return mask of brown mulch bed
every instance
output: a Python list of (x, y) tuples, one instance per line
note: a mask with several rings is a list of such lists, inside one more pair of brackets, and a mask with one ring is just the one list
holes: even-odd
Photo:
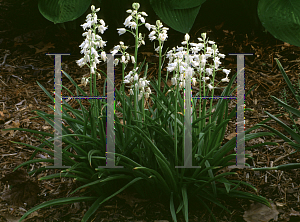
[[(54, 56), (45, 56), (45, 53), (70, 53), (70, 56), (62, 56), (62, 69), (71, 75), (74, 80), (79, 84), (82, 77), (88, 73), (87, 68), (79, 68), (74, 60), (81, 59), (79, 46), (83, 40), (80, 31), (73, 31), (57, 30), (55, 26), (44, 19), (36, 9), (30, 9), (30, 1), (26, 1), (19, 5), (14, 1), (0, 1), (1, 5), (0, 14), (0, 20), (4, 25), (0, 33), (0, 129), (17, 127), (43, 131), (53, 133), (52, 128), (41, 119), (34, 118), (34, 110), (41, 110), (48, 113), (53, 113), (47, 106), (53, 103), (37, 84), (38, 80), (49, 92), (53, 92), (54, 76), (53, 70)], [(196, 42), (202, 32), (207, 32), (207, 36), (217, 43), (220, 52), (226, 54), (226, 58), (221, 65), (235, 72), (236, 66), (236, 56), (228, 56), (228, 53), (253, 53), (253, 56), (245, 56), (245, 88), (246, 92), (257, 84), (253, 91), (246, 99), (246, 107), (254, 110), (245, 112), (246, 130), (268, 117), (264, 110), (274, 115), (284, 111), (269, 97), (272, 95), (281, 99), (281, 93), (287, 86), (274, 59), (279, 59), (291, 81), (295, 83), (298, 79), (300, 51), (299, 47), (293, 46), (278, 40), (269, 34), (254, 35), (229, 30), (223, 25), (214, 27), (194, 27), (190, 33), (192, 42)], [(2, 193), (0, 201), (0, 221), (16, 221), (27, 211), (32, 207), (47, 201), (68, 196), (78, 185), (68, 178), (40, 181), (36, 179), (60, 171), (51, 169), (29, 178), (23, 170), (12, 174), (13, 169), (30, 158), (34, 150), (11, 142), (14, 141), (26, 143), (35, 146), (39, 145), (38, 140), (30, 133), (18, 131), (0, 131), (0, 178), (6, 178), (14, 188), (9, 192), (8, 183), (3, 180), (0, 185), (0, 189)], [(231, 178), (248, 182), (258, 189), (257, 194), (265, 197), (274, 202), (279, 212), (278, 221), (299, 221), (299, 170), (260, 172), (252, 172), (242, 169), (233, 169), (238, 174)], [(145, 201), (135, 195), (134, 190), (128, 190), (103, 204), (90, 221), (172, 221), (168, 202), (158, 199)], [(264, 146), (248, 151), (255, 159), (246, 161), (252, 166), (259, 167), (267, 167), (300, 162), (299, 153), (288, 155), (295, 150), (278, 137), (271, 138), (263, 137), (246, 143), (246, 147), (268, 141), (277, 142), (279, 146)], [(30, 215), (28, 221), (79, 221), (92, 203), (78, 203), (70, 205), (57, 206), (42, 209)], [(227, 200), (224, 204), (232, 211), (231, 215), (213, 205), (212, 209), (219, 221), (243, 221), (243, 213), (249, 209), (251, 202), (243, 200)], [(146, 46), (140, 48), (139, 58), (147, 57), (146, 61), (150, 62), (148, 76), (155, 77), (157, 72), (157, 60), (155, 56), (152, 43), (147, 39)], [(189, 215), (190, 221), (210, 221), (208, 212), (196, 203), (188, 203), (191, 208)], [(168, 39), (173, 39), (166, 46), (173, 46), (180, 45), (184, 35), (174, 31), (170, 30)], [(235, 136), (235, 123), (230, 122), (224, 142)], [(115, 69), (116, 87), (119, 88), (121, 79), (120, 66)], [(289, 136), (280, 126), (273, 121), (269, 121), (268, 125)], [(30, 13), (30, 17), (26, 22), (14, 17), (14, 12), (21, 16)], [(62, 80), (64, 85), (72, 90), (72, 85), (63, 75)], [(291, 123), (287, 115), (280, 118), (285, 124), (291, 127)], [(29, 165), (31, 170), (45, 165), (37, 163)], [(38, 158), (50, 158), (44, 153), (38, 153)], [(293, 104), (297, 108), (295, 100), (289, 96), (289, 104)], [(96, 83), (102, 88), (104, 81), (104, 77)], [(103, 64), (97, 68), (105, 71), (107, 65)], [(179, 221), (183, 221), (182, 213), (178, 215)], [(253, 132), (268, 131), (260, 128)], [(132, 45), (129, 39), (125, 44)], [(133, 67), (129, 66), (127, 72)]]

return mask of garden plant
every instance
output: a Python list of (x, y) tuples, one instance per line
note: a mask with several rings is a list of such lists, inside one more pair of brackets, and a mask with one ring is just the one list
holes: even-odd
[[(146, 22), (147, 12), (139, 12), (140, 3), (133, 3), (132, 8), (126, 11), (129, 15), (124, 22), (125, 28), (118, 28), (118, 34), (131, 33), (135, 39), (135, 55), (130, 55), (124, 42), (120, 42), (110, 53), (114, 55), (121, 53), (121, 58), (114, 59), (114, 66), (122, 64), (122, 86), (115, 90), (116, 111), (123, 114), (122, 119), (115, 114), (115, 147), (116, 165), (124, 168), (98, 168), (106, 165), (106, 115), (108, 107), (105, 99), (87, 99), (90, 106), (86, 109), (78, 98), (81, 110), (75, 109), (63, 99), (62, 119), (66, 124), (62, 126), (62, 140), (64, 144), (62, 151), (62, 164), (71, 167), (56, 174), (52, 174), (39, 179), (44, 180), (63, 177), (73, 178), (82, 185), (72, 192), (78, 196), (57, 199), (46, 202), (32, 208), (25, 213), (20, 221), (36, 210), (47, 207), (78, 202), (93, 202), (81, 220), (86, 222), (103, 203), (130, 187), (134, 187), (140, 196), (146, 198), (157, 197), (161, 195), (169, 200), (170, 213), (174, 221), (177, 221), (177, 214), (182, 211), (185, 221), (189, 221), (188, 215), (189, 201), (195, 200), (210, 212), (215, 221), (217, 221), (210, 208), (210, 204), (214, 204), (225, 210), (230, 212), (220, 201), (225, 198), (244, 198), (262, 203), (270, 207), (267, 198), (239, 190), (241, 185), (257, 190), (250, 183), (226, 178), (236, 172), (220, 171), (229, 166), (235, 165), (236, 153), (227, 154), (237, 146), (235, 137), (222, 145), (229, 120), (235, 119), (236, 107), (229, 113), (229, 99), (218, 99), (217, 103), (213, 105), (214, 89), (222, 89), (222, 96), (231, 96), (236, 89), (232, 84), (239, 73), (235, 73), (229, 80), (230, 70), (221, 67), (221, 60), (226, 56), (219, 52), (216, 44), (203, 32), (198, 43), (191, 43), (189, 34), (185, 34), (182, 46), (164, 52), (163, 43), (168, 40), (167, 28), (157, 19), (155, 26)], [(79, 46), (84, 57), (76, 61), (80, 67), (89, 66), (90, 76), (81, 80), (84, 87), (89, 84), (89, 95), (84, 92), (67, 72), (61, 71), (72, 83), (76, 89), (76, 96), (101, 96), (96, 85), (97, 77), (108, 76), (105, 72), (97, 69), (97, 64), (107, 61), (107, 55), (103, 48), (107, 44), (98, 33), (103, 34), (107, 27), (103, 20), (97, 18), (98, 9), (91, 5), (91, 12), (83, 25), (85, 41)], [(184, 165), (184, 100), (183, 95), (187, 86), (186, 79), (193, 85), (199, 83), (200, 89), (195, 96), (212, 98), (200, 100), (199, 104), (192, 102), (192, 165), (198, 168), (175, 168)], [(145, 44), (144, 37), (138, 30), (143, 24), (150, 32), (148, 38), (158, 44), (154, 48), (159, 55), (158, 74), (157, 79), (147, 81), (148, 64), (137, 62), (138, 48)], [(44, 152), (54, 157), (54, 134), (20, 128), (16, 129), (37, 134), (42, 144), (38, 146), (15, 142), (36, 149), (30, 160), (23, 163), (16, 168), (40, 162), (54, 163), (54, 159), (33, 159), (38, 152)], [(276, 134), (269, 132), (250, 133), (272, 118), (268, 118), (257, 125), (245, 131), (245, 142), (263, 136), (272, 136)], [(37, 110), (36, 113), (54, 128), (54, 115)], [(169, 59), (166, 79), (162, 78), (162, 68), (165, 58)], [(224, 87), (217, 87), (215, 75), (224, 75), (220, 82), (228, 84)], [(46, 166), (28, 172), (30, 175), (44, 171)], [(39, 82), (38, 84), (54, 103), (54, 98)], [(130, 61), (135, 67), (127, 73), (126, 68)], [(275, 145), (277, 143), (267, 142), (254, 146)], [(169, 73), (171, 76), (171, 87), (167, 84)], [(75, 96), (69, 89), (63, 86), (71, 95)], [(252, 158), (247, 153), (245, 158)], [(105, 96), (105, 80), (103, 94)], [(145, 102), (149, 106), (145, 110)], [(247, 151), (254, 147), (246, 147)], [(151, 107), (149, 101), (153, 102)], [(49, 105), (52, 110), (55, 108)]]

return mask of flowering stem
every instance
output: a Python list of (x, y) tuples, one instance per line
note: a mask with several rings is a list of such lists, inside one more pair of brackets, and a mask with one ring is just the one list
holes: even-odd
[[(211, 114), (212, 109), (212, 105), (214, 92), (214, 88), (212, 88), (211, 97), (210, 106), (209, 113)], [(215, 66), (214, 64), (213, 72), (213, 76), (212, 83), (214, 87), (215, 72)], [(209, 118), (209, 125), (211, 122), (211, 115)], [(215, 54), (213, 59), (215, 60)]]
[[(121, 94), (123, 94), (123, 106), (122, 104), (123, 108), (123, 123), (125, 126), (126, 116), (124, 115), (126, 108), (126, 104), (125, 97), (126, 95), (124, 87), (125, 87), (124, 78), (125, 65), (126, 64), (122, 63), (122, 81), (123, 79), (122, 83), (122, 87)], [(127, 127), (125, 130), (127, 131)]]
[(96, 92), (96, 74), (94, 74), (93, 77), (93, 89), (94, 87), (93, 92), (93, 96), (95, 96)]
[(125, 91), (124, 86), (125, 88), (124, 77), (125, 65), (126, 64), (122, 63), (122, 93), (126, 94), (125, 93)]
[(138, 88), (136, 86), (137, 81), (134, 81), (134, 108), (135, 118), (137, 118), (137, 107), (138, 97), (137, 92), (138, 94)]
[(162, 60), (161, 55), (161, 50), (162, 52), (161, 47), (161, 41), (159, 38), (159, 62), (158, 77), (158, 88), (160, 91), (161, 87), (160, 89), (161, 81), (161, 58)]
[(135, 57), (134, 70), (136, 67), (137, 60), (138, 46), (138, 17), (136, 17), (136, 22), (137, 26), (136, 26), (135, 41)]
[[(134, 70), (136, 67), (137, 60), (138, 46), (138, 18), (136, 15), (136, 21), (137, 27), (136, 25), (135, 41), (135, 57)], [(137, 94), (138, 92), (138, 88), (134, 85), (134, 105), (135, 118), (137, 118), (137, 106), (138, 98)], [(136, 81), (134, 81), (134, 83), (135, 85), (136, 83)]]
[(178, 166), (178, 161), (177, 146), (177, 103), (178, 91), (178, 87), (176, 87), (175, 100), (175, 104), (176, 102), (175, 107), (175, 166)]
[[(201, 87), (202, 77), (201, 79), (202, 75), (201, 76), (202, 72), (200, 70), (200, 74), (199, 77), (200, 75), (199, 88), (200, 89), (199, 92), (200, 99), (199, 102), (199, 118), (200, 118), (202, 117), (201, 112), (201, 108), (202, 100), (201, 95), (202, 97), (202, 92), (201, 88), (203, 87)], [(199, 131), (197, 132), (201, 132), (202, 126), (202, 122), (203, 122), (202, 120), (199, 124)]]

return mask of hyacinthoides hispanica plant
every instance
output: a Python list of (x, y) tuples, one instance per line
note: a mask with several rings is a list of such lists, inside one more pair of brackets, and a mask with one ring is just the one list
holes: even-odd
[[(263, 197), (238, 190), (241, 185), (247, 186), (257, 191), (253, 186), (245, 182), (225, 178), (235, 172), (220, 172), (220, 170), (235, 163), (230, 161), (235, 159), (236, 154), (226, 155), (236, 147), (235, 137), (221, 146), (228, 122), (235, 116), (236, 108), (228, 113), (228, 99), (218, 100), (217, 105), (212, 105), (212, 99), (207, 110), (205, 101), (199, 104), (199, 116), (196, 115), (196, 105), (192, 102), (192, 164), (199, 168), (175, 168), (175, 166), (183, 166), (184, 138), (184, 101), (179, 92), (186, 89), (185, 79), (193, 84), (199, 81), (200, 89), (196, 96), (213, 96), (215, 87), (215, 76), (220, 69), (227, 76), (220, 81), (229, 82), (220, 96), (230, 96), (236, 88), (231, 89), (234, 80), (238, 73), (228, 78), (230, 70), (220, 68), (220, 58), (226, 57), (218, 51), (214, 42), (208, 39), (204, 32), (199, 39), (200, 43), (189, 43), (189, 34), (186, 34), (182, 43), (183, 47), (174, 48), (163, 55), (163, 44), (167, 37), (167, 30), (160, 21), (156, 21), (156, 26), (145, 23), (146, 12), (138, 12), (139, 4), (134, 2), (132, 9), (126, 11), (130, 14), (123, 24), (131, 29), (119, 28), (119, 34), (132, 33), (135, 39), (135, 55), (130, 55), (126, 52), (127, 46), (122, 42), (112, 50), (112, 55), (121, 52), (122, 56), (114, 60), (114, 64), (122, 63), (122, 71), (123, 83), (119, 90), (115, 89), (117, 105), (117, 111), (123, 114), (123, 125), (115, 113), (115, 147), (116, 165), (125, 168), (97, 168), (105, 165), (106, 138), (105, 129), (107, 116), (103, 115), (107, 109), (106, 100), (87, 100), (91, 105), (91, 109), (87, 110), (78, 99), (81, 110), (74, 109), (67, 102), (63, 102), (62, 118), (66, 124), (62, 126), (62, 140), (64, 144), (62, 151), (62, 164), (72, 168), (40, 178), (42, 180), (65, 177), (79, 182), (81, 186), (72, 192), (79, 196), (61, 198), (43, 203), (28, 210), (19, 221), (40, 208), (77, 202), (93, 202), (81, 220), (86, 222), (102, 204), (129, 187), (133, 186), (142, 197), (149, 198), (161, 195), (169, 200), (172, 219), (177, 222), (177, 214), (181, 211), (188, 222), (188, 203), (193, 200), (197, 200), (201, 204), (214, 216), (210, 209), (210, 203), (214, 204), (227, 211), (229, 210), (219, 201), (224, 197), (243, 198), (260, 202), (270, 207), (269, 202)], [(85, 31), (83, 35), (87, 38), (80, 46), (85, 57), (77, 61), (79, 66), (87, 65), (90, 69), (90, 77), (81, 79), (85, 87), (90, 82), (90, 95), (99, 96), (96, 86), (96, 74), (100, 76), (96, 66), (107, 59), (104, 49), (105, 43), (96, 31), (103, 33), (107, 27), (102, 19), (98, 19), (96, 14), (100, 9), (91, 6), (92, 13), (87, 16), (86, 23), (82, 25)], [(145, 43), (141, 33), (137, 30), (142, 24), (151, 31), (149, 37), (151, 41), (156, 40), (160, 43), (156, 49), (160, 56), (159, 61), (158, 81), (147, 81), (148, 64), (145, 65), (144, 77), (140, 76), (145, 61), (141, 64), (136, 64), (138, 48)], [(26, 131), (37, 134), (39, 139), (42, 143), (38, 146), (15, 142), (36, 149), (29, 161), (24, 162), (14, 169), (39, 162), (47, 162), (54, 163), (54, 159), (33, 159), (39, 151), (54, 156), (54, 134), (27, 129), (14, 129)], [(248, 133), (260, 126), (255, 126), (245, 132), (246, 141), (262, 136), (273, 136), (270, 132)], [(54, 128), (54, 115), (37, 110), (37, 114)], [(165, 55), (169, 59), (166, 80), (161, 79), (162, 59)], [(64, 75), (70, 80), (75, 87), (77, 96), (88, 96), (64, 70)], [(124, 71), (130, 59), (134, 64), (134, 68), (128, 74)], [(144, 98), (152, 100), (153, 105), (144, 110)], [(29, 171), (30, 175), (44, 171), (45, 166)], [(169, 72), (173, 73), (172, 81), (173, 85), (169, 87), (166, 83), (168, 79)], [(53, 97), (42, 85), (38, 83), (45, 93), (54, 101)], [(129, 95), (126, 95), (125, 86), (130, 83)], [(156, 92), (156, 95), (150, 91), (149, 82)], [(160, 81), (164, 81), (164, 88), (161, 92)], [(64, 87), (73, 97), (74, 95), (70, 90)], [(266, 144), (274, 145), (274, 143), (267, 142), (258, 146)], [(267, 122), (270, 118), (261, 122), (261, 124)], [(105, 96), (105, 86), (102, 94)], [(99, 71), (106, 77), (105, 72)], [(53, 106), (48, 106), (53, 110)]]

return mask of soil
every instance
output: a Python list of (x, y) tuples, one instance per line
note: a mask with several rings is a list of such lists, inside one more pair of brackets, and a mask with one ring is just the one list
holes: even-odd
[[(83, 40), (81, 34), (82, 30), (69, 30), (59, 29), (40, 14), (36, 6), (37, 1), (10, 1), (0, 0), (0, 23), (2, 27), (0, 33), (0, 129), (17, 127), (54, 133), (52, 128), (39, 118), (31, 118), (37, 115), (33, 110), (41, 110), (50, 114), (54, 113), (47, 106), (53, 103), (42, 90), (37, 83), (38, 82), (50, 92), (53, 92), (54, 80), (53, 72), (54, 56), (45, 56), (46, 53), (68, 53), (72, 55), (62, 57), (62, 69), (69, 74), (79, 85), (82, 77), (88, 73), (88, 68), (79, 68), (75, 61), (81, 58), (79, 46)], [(236, 69), (236, 56), (229, 56), (228, 53), (253, 53), (253, 56), (245, 56), (245, 88), (246, 92), (255, 86), (253, 90), (245, 99), (245, 106), (254, 110), (245, 112), (246, 130), (267, 118), (266, 111), (274, 115), (285, 112), (270, 96), (274, 96), (281, 99), (284, 88), (288, 89), (283, 77), (274, 59), (278, 58), (292, 83), (296, 83), (298, 79), (300, 48), (276, 39), (269, 33), (259, 31), (247, 30), (240, 31), (226, 22), (215, 24), (206, 24), (199, 26), (194, 26), (190, 32), (191, 42), (196, 42), (201, 33), (206, 32), (208, 37), (216, 42), (221, 53), (226, 54), (226, 58), (222, 61), (222, 65), (234, 73)], [(30, 158), (34, 150), (20, 144), (12, 143), (14, 141), (39, 146), (39, 141), (31, 132), (13, 131), (0, 131), (0, 167), (2, 181), (0, 185), (1, 194), (0, 205), (0, 221), (17, 221), (27, 211), (32, 207), (47, 201), (68, 196), (78, 185), (70, 179), (57, 179), (38, 181), (37, 179), (53, 173), (60, 173), (59, 169), (52, 169), (29, 177), (24, 167), (12, 174), (13, 169)], [(257, 189), (257, 194), (265, 197), (273, 202), (279, 212), (277, 221), (300, 221), (299, 192), (300, 182), (298, 177), (299, 169), (283, 171), (254, 172), (243, 169), (233, 169), (237, 174), (233, 178), (250, 183)], [(172, 221), (168, 202), (157, 198), (153, 200), (141, 200), (134, 191), (129, 189), (103, 204), (89, 221)], [(291, 154), (294, 150), (291, 146), (278, 137), (262, 137), (245, 143), (249, 146), (267, 141), (272, 142), (278, 142), (277, 146), (266, 145), (247, 151), (255, 159), (246, 161), (252, 166), (258, 167), (267, 167), (300, 162), (300, 153)], [(87, 202), (57, 206), (41, 209), (31, 214), (26, 221), (79, 221), (92, 204)], [(215, 206), (211, 208), (218, 221), (244, 221), (243, 216), (253, 202), (239, 199), (222, 200), (232, 213), (230, 214)], [(138, 63), (145, 57), (149, 64), (148, 76), (150, 80), (157, 75), (158, 61), (153, 49), (153, 45), (146, 36), (146, 46), (140, 47)], [(189, 221), (212, 221), (208, 211), (196, 203), (190, 203)], [(179, 46), (184, 37), (183, 34), (170, 29), (165, 47)], [(235, 134), (235, 123), (231, 122), (228, 126), (224, 142), (230, 140)], [(116, 88), (119, 88), (122, 77), (120, 65), (115, 70), (115, 78)], [(286, 131), (274, 121), (269, 121), (267, 124), (290, 138)], [(279, 118), (291, 128), (291, 122), (288, 114)], [(72, 85), (64, 75), (61, 80), (66, 87), (72, 89)], [(298, 109), (296, 100), (288, 94), (288, 100), (291, 105)], [(133, 46), (133, 38), (123, 37), (125, 45)], [(29, 171), (46, 165), (37, 163), (30, 164)], [(113, 36), (104, 36), (103, 39), (112, 39), (115, 45), (120, 41)], [(47, 154), (39, 151), (38, 158), (47, 158)], [(106, 64), (102, 62), (98, 69), (106, 71)], [(103, 86), (105, 76), (96, 85)], [(252, 132), (269, 131), (266, 129), (260, 128)], [(125, 71), (129, 72), (133, 67), (130, 63)], [(178, 217), (178, 221), (184, 221), (181, 212)], [(107, 53), (114, 44), (110, 43), (106, 49)], [(166, 71), (165, 64), (162, 75), (165, 79)], [(89, 88), (81, 85), (87, 93)], [(9, 192), (8, 184), (13, 187)], [(76, 108), (76, 103), (69, 102)], [(128, 52), (133, 52), (131, 47)]]

